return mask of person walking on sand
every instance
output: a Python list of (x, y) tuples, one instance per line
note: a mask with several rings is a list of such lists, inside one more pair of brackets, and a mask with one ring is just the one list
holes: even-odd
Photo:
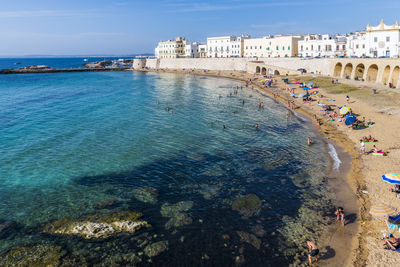
[(360, 152), (363, 154), (365, 154), (365, 144), (363, 140), (360, 140)]
[(311, 241), (308, 240), (307, 243), (308, 248), (310, 252), (308, 256), (310, 267), (312, 264), (312, 257), (314, 257), (316, 258), (316, 262), (318, 262), (318, 258), (319, 250), (316, 245), (316, 244)]

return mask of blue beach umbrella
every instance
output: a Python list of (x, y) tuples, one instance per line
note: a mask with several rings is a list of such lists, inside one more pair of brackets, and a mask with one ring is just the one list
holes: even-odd
[(346, 115), (345, 118), (346, 118), (345, 122), (346, 126), (347, 124), (348, 126), (353, 124), (356, 120), (357, 119), (355, 115)]
[(308, 87), (305, 87), (302, 89), (307, 90), (312, 90)]
[(382, 175), (382, 177), (383, 181), (393, 184), (399, 184), (400, 186), (400, 178), (399, 174), (395, 173), (390, 173)]

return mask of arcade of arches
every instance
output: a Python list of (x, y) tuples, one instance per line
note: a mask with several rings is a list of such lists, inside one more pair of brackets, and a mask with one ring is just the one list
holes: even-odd
[(370, 82), (380, 83), (386, 85), (392, 84), (390, 85), (394, 87), (400, 88), (400, 63), (396, 61), (393, 61), (386, 64), (380, 63), (379, 61), (373, 62), (365, 60), (365, 62), (360, 60), (356, 61), (346, 63), (346, 61), (342, 62), (336, 62), (333, 69), (333, 76), (338, 77), (355, 80), (364, 80)]

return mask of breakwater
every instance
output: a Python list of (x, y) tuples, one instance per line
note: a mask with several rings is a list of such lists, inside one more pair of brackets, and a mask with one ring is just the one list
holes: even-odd
[(124, 68), (85, 68), (87, 69), (81, 68), (60, 69), (4, 69), (0, 71), (0, 74), (19, 74), (38, 73), (57, 73), (78, 72), (90, 72), (111, 71), (123, 71), (131, 69), (127, 67), (122, 67)]

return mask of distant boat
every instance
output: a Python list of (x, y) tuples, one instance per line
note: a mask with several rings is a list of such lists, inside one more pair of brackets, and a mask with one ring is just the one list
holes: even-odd
[(17, 65), (21, 64), (21, 62), (16, 62), (13, 64)]
[(82, 60), (85, 62), (87, 62), (89, 60), (85, 58), (85, 59)]

